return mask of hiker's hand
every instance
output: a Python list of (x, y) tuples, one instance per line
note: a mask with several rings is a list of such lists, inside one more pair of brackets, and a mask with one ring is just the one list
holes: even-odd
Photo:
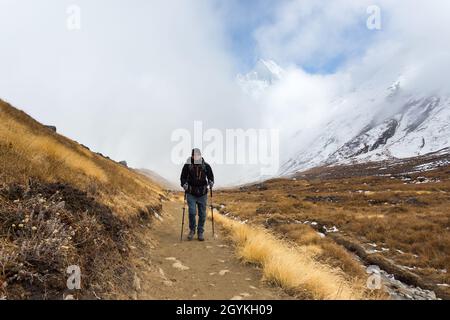
[(212, 189), (214, 185), (214, 181), (209, 181), (209, 185), (210, 189)]
[(187, 191), (189, 186), (188, 187), (188, 183), (186, 183), (183, 185), (183, 189), (186, 191)]

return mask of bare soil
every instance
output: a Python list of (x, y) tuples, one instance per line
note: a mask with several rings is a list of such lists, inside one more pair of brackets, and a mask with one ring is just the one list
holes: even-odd
[(235, 299), (243, 300), (250, 299), (254, 300), (265, 299), (294, 299), (281, 290), (262, 281), (261, 272), (254, 266), (244, 264), (235, 256), (233, 246), (224, 235), (224, 230), (216, 224), (216, 239), (212, 235), (211, 221), (207, 219), (205, 234), (206, 241), (201, 242), (196, 239), (188, 242), (186, 238), (188, 231), (188, 218), (186, 214), (184, 240), (180, 242), (181, 221), (183, 204), (180, 200), (164, 201), (162, 216), (162, 221), (158, 220), (150, 228), (142, 228), (139, 236), (144, 239), (140, 247), (134, 250), (134, 262), (139, 270), (135, 276), (135, 292), (132, 298), (137, 299), (192, 299), (196, 300)]

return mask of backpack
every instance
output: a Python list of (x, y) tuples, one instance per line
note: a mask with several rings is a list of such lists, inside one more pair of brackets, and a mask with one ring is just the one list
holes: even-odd
[(204, 195), (208, 193), (207, 184), (207, 179), (206, 166), (204, 161), (202, 161), (201, 165), (195, 165), (191, 162), (189, 165), (189, 188), (188, 192), (193, 195), (199, 197)]

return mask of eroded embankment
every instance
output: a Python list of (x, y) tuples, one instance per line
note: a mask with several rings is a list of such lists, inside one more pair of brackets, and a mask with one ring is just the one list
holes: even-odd
[[(133, 267), (129, 261), (128, 241), (130, 228), (136, 223), (131, 220), (125, 221), (115, 216), (109, 208), (97, 202), (85, 192), (78, 190), (67, 184), (57, 183), (51, 184), (31, 181), (28, 185), (11, 184), (0, 188), (0, 298), (9, 299), (62, 299), (69, 293), (79, 299), (120, 298), (126, 297), (132, 286), (133, 276)], [(82, 281), (81, 290), (69, 291), (67, 285), (67, 268), (72, 265), (80, 266)], [(142, 214), (135, 219), (142, 219), (146, 215)]]

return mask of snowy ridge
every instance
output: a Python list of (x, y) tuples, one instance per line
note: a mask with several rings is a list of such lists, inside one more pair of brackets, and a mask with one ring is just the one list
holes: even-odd
[[(450, 147), (450, 97), (409, 92), (402, 87), (402, 83), (407, 82), (404, 77), (392, 73), (392, 84), (383, 86), (377, 78), (369, 79), (344, 97), (337, 97), (329, 109), (335, 111), (328, 122), (324, 123), (311, 142), (300, 146), (281, 167), (279, 175), (287, 175), (322, 165), (357, 163), (390, 159), (399, 159), (427, 154)], [(254, 70), (245, 76), (239, 75), (238, 82), (244, 91), (252, 97), (258, 97), (278, 80), (282, 79), (284, 71), (272, 61), (260, 61)], [(304, 134), (301, 127), (298, 132), (288, 144), (293, 147), (298, 136)]]
[(303, 149), (283, 165), (281, 174), (290, 174), (317, 166), (358, 162), (376, 161), (397, 158), (404, 158), (422, 155), (440, 150), (450, 146), (450, 100), (437, 97), (424, 97), (407, 99), (401, 111), (376, 123), (372, 118), (369, 113), (357, 115), (347, 119), (340, 119), (329, 123), (324, 133), (319, 136), (312, 144)]

